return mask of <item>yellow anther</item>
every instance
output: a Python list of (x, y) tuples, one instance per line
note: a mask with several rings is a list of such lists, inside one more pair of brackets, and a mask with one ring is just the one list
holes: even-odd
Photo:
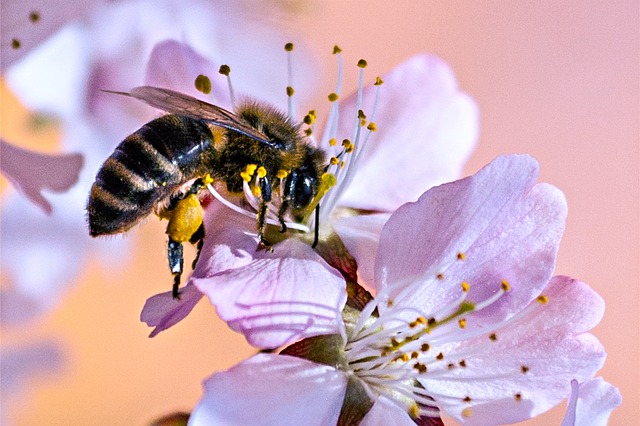
[(21, 47), (21, 43), (18, 39), (14, 38), (13, 38), (11, 42), (11, 47), (14, 49), (19, 49)]
[(471, 398), (469, 396), (465, 396), (463, 399), (463, 401), (467, 403), (471, 402)]
[(310, 115), (311, 114), (307, 114), (303, 119), (303, 122), (308, 125), (312, 125), (315, 121), (315, 117)]
[(289, 42), (285, 44), (284, 48), (286, 52), (291, 52), (294, 48), (294, 44), (290, 42)]
[(204, 185), (208, 185), (214, 182), (214, 179), (210, 176), (212, 175), (208, 174), (203, 178), (203, 183)]
[(473, 413), (472, 412), (471, 408), (467, 407), (468, 408), (463, 409), (461, 413), (463, 417), (464, 417), (468, 418), (472, 416)]
[(286, 89), (286, 93), (288, 97), (292, 97), (294, 95), (294, 91), (293, 87), (289, 86), (287, 86)]
[(525, 365), (522, 365), (521, 367), (521, 371), (524, 375), (525, 374), (529, 371), (529, 367)]
[(465, 360), (461, 360), (459, 363), (460, 366), (464, 368), (466, 368), (467, 367), (466, 362)]
[(360, 122), (360, 127), (365, 127), (366, 123), (367, 125), (366, 119), (361, 119)]
[(470, 288), (470, 286), (468, 282), (464, 281), (461, 284), (461, 285), (463, 292), (468, 292)]
[(333, 165), (337, 165), (339, 163), (339, 159), (335, 156), (330, 158), (330, 164)]
[(251, 180), (251, 175), (244, 171), (240, 173), (240, 175), (244, 182), (245, 182), (249, 183)]
[(380, 76), (376, 77), (376, 80), (374, 84), (375, 86), (379, 86), (383, 84), (385, 82), (379, 77)]
[(517, 401), (521, 401), (522, 397), (522, 394), (521, 393), (517, 393), (514, 395), (514, 399)]
[(328, 96), (328, 100), (331, 102), (334, 102), (338, 100), (339, 98), (338, 94), (334, 93), (330, 93)]
[(497, 341), (497, 337), (496, 333), (493, 333), (489, 335), (489, 339), (492, 341)]
[(411, 406), (410, 406), (408, 415), (409, 414), (411, 418), (416, 419), (420, 418), (420, 410), (418, 404), (414, 402)]
[(360, 59), (357, 64), (358, 67), (361, 68), (365, 68), (367, 65), (367, 61), (363, 59)]
[(436, 357), (437, 360), (441, 360), (444, 359), (444, 355), (441, 351)]
[(343, 160), (342, 162), (341, 160), (340, 167), (341, 168), (343, 168), (346, 164), (347, 163)]
[(341, 52), (342, 52), (342, 50), (338, 45), (334, 45), (333, 50), (333, 54), (337, 54)]
[(547, 296), (543, 295), (539, 295), (536, 300), (541, 304), (545, 304), (548, 303), (549, 300)]
[(289, 172), (285, 170), (281, 169), (277, 171), (276, 176), (277, 178), (282, 179), (286, 178), (288, 176)]
[(248, 175), (252, 176), (255, 172), (257, 168), (257, 165), (255, 164), (249, 164), (245, 167), (245, 171)]
[(445, 276), (441, 273), (438, 273), (436, 276), (436, 277), (438, 280), (442, 280), (444, 277)]
[(418, 362), (416, 362), (413, 366), (414, 369), (418, 370), (419, 373), (423, 374), (427, 372), (427, 367), (425, 364)]
[(315, 110), (310, 110), (308, 114), (314, 118), (314, 119), (317, 118), (317, 111)]
[(466, 327), (466, 319), (462, 318), (463, 319), (459, 319), (458, 322), (460, 328), (463, 329)]
[(466, 256), (465, 255), (464, 253), (460, 252), (457, 255), (457, 259), (460, 260), (464, 260)]
[(207, 94), (211, 93), (212, 86), (209, 77), (202, 74), (201, 74), (196, 77), (194, 84), (195, 84), (196, 91), (197, 90), (202, 93)]
[(39, 12), (35, 11), (31, 11), (29, 15), (29, 19), (32, 23), (36, 23), (40, 20), (40, 16)]
[(377, 127), (375, 123), (374, 122), (370, 122), (367, 126), (367, 129), (373, 132), (375, 132), (377, 131)]
[(256, 186), (253, 186), (251, 189), (252, 194), (256, 197), (260, 197), (261, 195), (261, 191), (260, 187)]
[(267, 171), (263, 166), (259, 166), (261, 167), (257, 168), (257, 174), (259, 178), (263, 178), (267, 175)]
[(358, 118), (361, 119), (366, 119), (366, 115), (365, 114), (362, 110), (358, 110)]
[(501, 285), (502, 290), (506, 292), (509, 291), (510, 291), (510, 285), (506, 280), (502, 280)]
[(229, 66), (225, 64), (222, 64), (219, 69), (219, 73), (226, 76), (229, 76), (230, 72), (231, 71)]
[(313, 132), (312, 128), (308, 128), (304, 130), (305, 135), (309, 137), (313, 134)]
[(337, 140), (335, 138), (331, 138), (329, 141), (329, 145), (331, 146), (335, 146), (337, 144)]
[(411, 354), (411, 358), (414, 359), (418, 358), (419, 356), (419, 352), (415, 351), (414, 350)]
[(344, 139), (342, 143), (342, 145), (345, 149), (346, 154), (347, 153), (352, 153), (355, 147), (353, 143), (348, 139)]

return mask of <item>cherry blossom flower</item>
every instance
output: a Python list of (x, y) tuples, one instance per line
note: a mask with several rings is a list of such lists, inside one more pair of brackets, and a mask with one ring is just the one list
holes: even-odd
[(567, 412), (561, 426), (576, 426), (580, 425), (593, 426), (605, 426), (612, 411), (621, 404), (622, 400), (620, 393), (618, 389), (606, 382), (600, 377), (580, 383), (575, 379), (571, 381), (571, 394), (567, 407)]
[[(2, 72), (8, 86), (28, 108), (60, 121), (62, 151), (80, 153), (84, 158), (84, 168), (80, 174), (78, 184), (67, 193), (47, 195), (46, 209), (53, 212), (48, 215), (11, 193), (2, 199), (2, 269), (11, 285), (3, 288), (3, 304), (14, 305), (25, 302), (34, 315), (57, 304), (63, 292), (78, 275), (90, 255), (97, 255), (104, 265), (119, 264), (126, 260), (130, 238), (93, 239), (89, 237), (84, 212), (90, 187), (100, 166), (123, 138), (153, 117), (154, 113), (150, 108), (122, 97), (104, 93), (102, 89), (127, 90), (148, 81), (178, 90), (189, 91), (197, 74), (216, 70), (222, 60), (252, 71), (251, 60), (264, 59), (259, 81), (247, 73), (237, 72), (235, 86), (261, 97), (272, 97), (283, 91), (274, 78), (283, 74), (285, 67), (272, 60), (288, 37), (282, 25), (250, 19), (242, 2), (222, 3), (200, 0), (177, 2), (166, 0), (141, 0), (65, 2), (2, 2), (2, 40), (18, 40), (21, 47), (15, 48), (3, 43)], [(22, 192), (38, 199), (40, 185), (57, 185), (58, 175), (46, 182), (38, 177), (19, 181)], [(9, 318), (9, 312), (26, 319), (25, 310), (3, 310), (3, 321), (17, 321), (16, 317)], [(300, 69), (305, 69), (308, 59), (303, 52), (297, 56)], [(218, 83), (214, 81), (214, 94), (225, 94)], [(181, 73), (183, 80), (169, 79), (170, 73)], [(238, 22), (242, 22), (243, 32), (237, 33)], [(14, 164), (3, 161), (3, 167)], [(76, 156), (66, 159), (77, 162)], [(190, 80), (190, 88), (183, 87)]]
[[(474, 101), (460, 91), (450, 68), (440, 59), (429, 55), (420, 55), (410, 59), (365, 89), (361, 89), (343, 102), (333, 102), (324, 133), (318, 144), (334, 157), (328, 172), (335, 173), (337, 184), (320, 200), (320, 243), (314, 251), (312, 232), (294, 234), (294, 238), (284, 238), (274, 226), (268, 236), (276, 241), (271, 252), (256, 251), (255, 219), (209, 207), (207, 212), (205, 241), (195, 270), (185, 289), (186, 297), (180, 301), (173, 301), (169, 292), (152, 297), (143, 310), (141, 319), (154, 328), (152, 336), (173, 325), (186, 316), (198, 300), (198, 292), (206, 294), (217, 309), (219, 316), (235, 330), (243, 333), (250, 343), (258, 347), (273, 348), (306, 336), (334, 332), (338, 329), (338, 318), (346, 300), (344, 276), (356, 281), (356, 267), (347, 250), (365, 244), (363, 240), (375, 241), (390, 212), (402, 202), (413, 200), (428, 187), (456, 177), (475, 143), (477, 136), (477, 111)], [(315, 136), (314, 117), (306, 116), (305, 121)], [(332, 102), (339, 97), (341, 81), (329, 97)], [(332, 143), (343, 139), (343, 145), (335, 149)], [(379, 213), (363, 215), (358, 209)], [(342, 160), (347, 164), (342, 170), (338, 165)]]
[(205, 394), (190, 418), (190, 424), (357, 424), (413, 424), (417, 420), (437, 424), (440, 411), (467, 424), (497, 424), (517, 422), (536, 416), (562, 401), (569, 393), (569, 380), (589, 380), (602, 365), (606, 354), (597, 339), (587, 332), (601, 320), (605, 302), (585, 284), (565, 276), (552, 277), (556, 254), (566, 218), (566, 204), (562, 193), (549, 184), (536, 184), (538, 164), (529, 156), (501, 156), (474, 176), (429, 189), (417, 202), (404, 204), (391, 217), (381, 232), (375, 263), (375, 297), (361, 309), (345, 308), (343, 333), (306, 338), (277, 354), (259, 354), (205, 381)]

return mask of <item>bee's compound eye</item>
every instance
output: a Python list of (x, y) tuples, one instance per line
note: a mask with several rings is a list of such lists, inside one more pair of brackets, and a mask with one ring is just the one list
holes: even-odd
[(294, 208), (299, 209), (303, 208), (309, 205), (313, 199), (314, 193), (314, 180), (311, 176), (299, 176), (295, 183), (295, 189), (293, 197)]

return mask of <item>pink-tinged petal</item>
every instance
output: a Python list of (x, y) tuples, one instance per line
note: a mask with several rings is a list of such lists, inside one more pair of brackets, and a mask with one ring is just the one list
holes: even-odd
[(205, 394), (193, 412), (189, 421), (189, 426), (212, 425), (267, 425), (272, 426), (283, 425), (327, 425), (336, 424), (342, 405), (346, 388), (347, 379), (345, 374), (331, 367), (314, 363), (304, 359), (280, 355), (259, 354), (224, 372), (215, 374), (204, 383)]
[(0, 16), (0, 36), (2, 40), (0, 54), (2, 59), (0, 63), (3, 70), (36, 47), (64, 25), (83, 17), (98, 2), (92, 1), (78, 2), (74, 0), (61, 0), (54, 2), (47, 0), (32, 0), (27, 2), (20, 0), (3, 0)]
[(553, 277), (543, 294), (549, 299), (547, 303), (534, 302), (520, 315), (512, 319), (501, 327), (464, 341), (464, 331), (459, 332), (459, 342), (439, 344), (433, 341), (443, 355), (442, 361), (429, 366), (429, 372), (419, 381), (447, 413), (458, 420), (478, 424), (510, 423), (524, 420), (548, 410), (568, 396), (570, 379), (585, 380), (591, 378), (601, 367), (606, 356), (602, 346), (595, 337), (585, 332), (599, 323), (604, 311), (604, 301), (585, 284), (567, 277)]
[(149, 326), (155, 327), (148, 337), (154, 337), (159, 333), (173, 326), (186, 317), (200, 300), (204, 296), (196, 287), (190, 283), (182, 287), (179, 300), (174, 299), (171, 291), (155, 295), (147, 300), (141, 313), (140, 320)]
[(418, 202), (405, 204), (393, 214), (383, 229), (376, 261), (375, 280), (379, 291), (388, 290), (392, 298), (397, 297), (401, 288), (388, 287), (397, 283), (414, 282), (409, 288), (404, 288), (402, 299), (394, 302), (411, 306), (427, 313), (438, 311), (438, 307), (447, 306), (462, 295), (461, 284), (464, 280), (470, 284), (467, 301), (479, 303), (491, 298), (501, 287), (503, 280), (510, 284), (511, 290), (490, 306), (476, 314), (475, 326), (501, 321), (519, 311), (538, 295), (547, 283), (553, 271), (559, 243), (564, 227), (567, 209), (563, 193), (548, 184), (534, 185), (538, 174), (538, 163), (526, 154), (499, 157), (473, 176), (433, 188), (420, 197)]
[(42, 154), (20, 148), (0, 139), (0, 170), (4, 176), (8, 178), (20, 193), (44, 210), (47, 214), (51, 214), (52, 207), (42, 194), (43, 191), (62, 192), (67, 190), (77, 182), (80, 171), (83, 165), (83, 157), (79, 154), (68, 154), (52, 155)]
[[(393, 211), (403, 203), (416, 200), (427, 188), (458, 178), (464, 164), (475, 144), (478, 136), (478, 113), (476, 104), (469, 96), (459, 91), (456, 80), (450, 67), (438, 57), (430, 55), (419, 55), (408, 60), (384, 76), (375, 120), (378, 130), (371, 135), (358, 167), (357, 174), (340, 200), (340, 205), (375, 211)], [(354, 94), (340, 105), (339, 138), (352, 138), (356, 112), (356, 98)], [(377, 88), (369, 85), (364, 92), (362, 109), (370, 118)]]
[[(155, 45), (147, 63), (145, 85), (167, 88), (212, 102), (226, 108), (230, 108), (231, 104), (226, 80), (218, 71), (214, 64), (199, 54), (188, 45), (174, 40), (166, 40)], [(195, 79), (200, 74), (208, 76), (212, 83), (212, 92), (209, 99), (195, 88)]]
[(416, 424), (407, 413), (405, 408), (383, 396), (380, 396), (375, 402), (369, 412), (365, 416), (359, 426), (386, 426), (390, 425), (405, 426), (415, 426)]
[(264, 348), (273, 348), (307, 336), (337, 332), (341, 320), (340, 313), (346, 302), (345, 281), (339, 272), (327, 264), (311, 247), (309, 243), (296, 238), (290, 238), (274, 245), (272, 251), (257, 250), (258, 240), (255, 234), (255, 219), (242, 216), (216, 204), (208, 207), (206, 225), (207, 236), (191, 280), (215, 305), (219, 316), (233, 329), (244, 334), (251, 345)]
[(568, 402), (567, 412), (561, 426), (579, 426), (583, 425), (596, 426), (606, 426), (611, 413), (615, 408), (621, 404), (622, 400), (621, 394), (617, 388), (606, 382), (600, 377), (580, 383), (573, 379), (571, 383), (571, 396)]
[(358, 269), (359, 283), (371, 286), (374, 281), (374, 266), (375, 256), (382, 228), (390, 216), (389, 214), (374, 214), (372, 215), (362, 215), (339, 217), (332, 221), (332, 225), (335, 231), (340, 237), (345, 246), (349, 252), (357, 261)]

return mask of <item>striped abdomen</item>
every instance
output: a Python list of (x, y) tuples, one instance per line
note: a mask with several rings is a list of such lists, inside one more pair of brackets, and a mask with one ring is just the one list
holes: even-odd
[(216, 154), (213, 147), (213, 137), (211, 131), (203, 121), (170, 114), (151, 121), (121, 142), (99, 171), (92, 187), (87, 207), (90, 235), (95, 236), (124, 232), (148, 215), (159, 202), (165, 201), (182, 185), (191, 179), (204, 175), (214, 163)]

